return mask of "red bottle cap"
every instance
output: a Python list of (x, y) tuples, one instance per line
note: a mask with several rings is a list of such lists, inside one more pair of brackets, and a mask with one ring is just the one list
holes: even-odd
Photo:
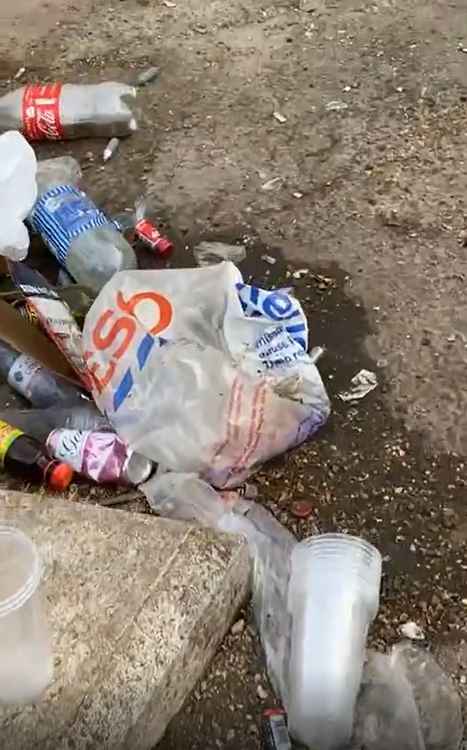
[(160, 255), (168, 255), (173, 251), (174, 247), (172, 242), (168, 238), (161, 236), (157, 241), (156, 246), (158, 251)]
[(47, 483), (49, 488), (56, 491), (62, 491), (68, 488), (72, 480), (74, 474), (73, 470), (68, 464), (62, 463), (56, 463), (51, 469), (48, 475)]

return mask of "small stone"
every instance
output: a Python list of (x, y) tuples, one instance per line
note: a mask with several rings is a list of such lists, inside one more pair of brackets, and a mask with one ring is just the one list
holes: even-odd
[(273, 111), (273, 116), (279, 123), (284, 124), (286, 121), (287, 123), (287, 119), (284, 115), (277, 111), (275, 111), (274, 113)]
[(231, 629), (231, 633), (235, 636), (239, 635), (244, 632), (245, 626), (245, 620), (242, 618), (235, 622)]
[(260, 700), (265, 701), (268, 697), (268, 693), (261, 683), (259, 683), (256, 690), (258, 696)]
[(303, 198), (303, 193), (299, 192), (300, 191), (296, 191), (292, 193), (293, 197), (297, 198), (295, 199), (299, 199)]
[(263, 255), (262, 254), (261, 259), (270, 265), (274, 265), (277, 261), (277, 259), (269, 255)]

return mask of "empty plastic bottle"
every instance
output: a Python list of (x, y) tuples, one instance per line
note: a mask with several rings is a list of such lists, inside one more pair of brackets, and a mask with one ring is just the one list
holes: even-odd
[(39, 162), (37, 171), (38, 199), (30, 215), (30, 220), (34, 229), (39, 232), (53, 254), (79, 284), (89, 287), (94, 293), (98, 293), (104, 284), (118, 271), (135, 269), (137, 265), (136, 257), (133, 250), (114, 224), (78, 187), (81, 171), (78, 162), (71, 157), (59, 157)]
[(84, 431), (114, 432), (113, 429), (105, 416), (98, 411), (93, 402), (83, 399), (82, 404), (70, 406), (52, 406), (48, 408), (18, 409), (10, 409), (0, 412), (0, 418), (13, 424), (44, 444), (51, 431), (61, 428)]
[(41, 84), (29, 84), (0, 97), (0, 132), (14, 128), (21, 131), (29, 141), (70, 139), (97, 136), (107, 137), (128, 135), (137, 129), (136, 120), (129, 106), (129, 102), (136, 97), (136, 89), (126, 84), (111, 82), (97, 84), (79, 85), (57, 83)]
[(14, 390), (32, 403), (34, 407), (43, 408), (59, 405), (85, 403), (85, 398), (82, 392), (73, 383), (66, 380), (44, 366), (36, 359), (26, 354), (21, 353), (0, 339), (0, 374)]
[(6, 422), (0, 421), (0, 469), (6, 471), (14, 477), (23, 481), (38, 484), (44, 483), (51, 489), (62, 491), (68, 487), (73, 476), (73, 469), (66, 463), (55, 460), (51, 460), (40, 443), (20, 430)]
[(136, 485), (147, 480), (155, 467), (150, 460), (128, 448), (118, 437), (114, 432), (99, 432), (64, 429), (56, 429), (49, 436), (46, 442), (46, 447), (50, 455), (57, 459), (65, 462), (77, 472), (99, 483), (114, 483)]

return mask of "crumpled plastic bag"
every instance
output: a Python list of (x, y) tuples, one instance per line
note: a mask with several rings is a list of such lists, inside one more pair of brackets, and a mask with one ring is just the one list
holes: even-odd
[(364, 675), (361, 692), (357, 705), (354, 736), (352, 750), (459, 750), (462, 741), (463, 727), (461, 701), (452, 681), (443, 671), (429, 652), (405, 640), (393, 647), (388, 655), (370, 652)]
[(192, 521), (228, 533), (239, 534), (247, 539), (252, 563), (252, 603), (254, 615), (264, 650), (269, 677), (284, 706), (288, 705), (288, 668), (290, 648), (290, 615), (287, 607), (291, 552), (296, 542), (295, 538), (268, 510), (257, 503), (245, 500), (234, 491), (226, 491), (219, 493), (196, 475), (160, 471), (140, 487), (153, 510), (163, 517), (179, 520)]
[(232, 487), (241, 483), (264, 461), (304, 441), (326, 421), (330, 410), (329, 400), (317, 368), (308, 355), (308, 325), (299, 301), (282, 291), (267, 291), (244, 284), (240, 271), (229, 261), (203, 268), (121, 272), (115, 275), (104, 287), (86, 317), (83, 335), (86, 359), (94, 383), (93, 394), (98, 407), (106, 414), (119, 436), (135, 450), (172, 471), (196, 473), (216, 487)]
[(0, 254), (14, 260), (23, 260), (27, 255), (30, 241), (28, 230), (23, 222), (33, 206), (37, 197), (37, 186), (35, 177), (37, 169), (37, 163), (34, 151), (22, 135), (16, 131), (9, 131), (0, 135)]

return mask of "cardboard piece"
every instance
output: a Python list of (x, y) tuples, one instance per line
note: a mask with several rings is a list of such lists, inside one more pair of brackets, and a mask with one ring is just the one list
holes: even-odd
[(62, 353), (48, 339), (42, 331), (33, 326), (18, 313), (11, 305), (0, 299), (0, 338), (19, 351), (37, 359), (42, 364), (58, 374), (66, 377), (79, 385), (73, 370)]
[(82, 334), (73, 316), (69, 307), (41, 274), (24, 263), (9, 261), (9, 267), (12, 280), (21, 291), (27, 301), (28, 307), (36, 316), (47, 335), (62, 353), (73, 369), (85, 388), (90, 392), (92, 385), (83, 353)]

